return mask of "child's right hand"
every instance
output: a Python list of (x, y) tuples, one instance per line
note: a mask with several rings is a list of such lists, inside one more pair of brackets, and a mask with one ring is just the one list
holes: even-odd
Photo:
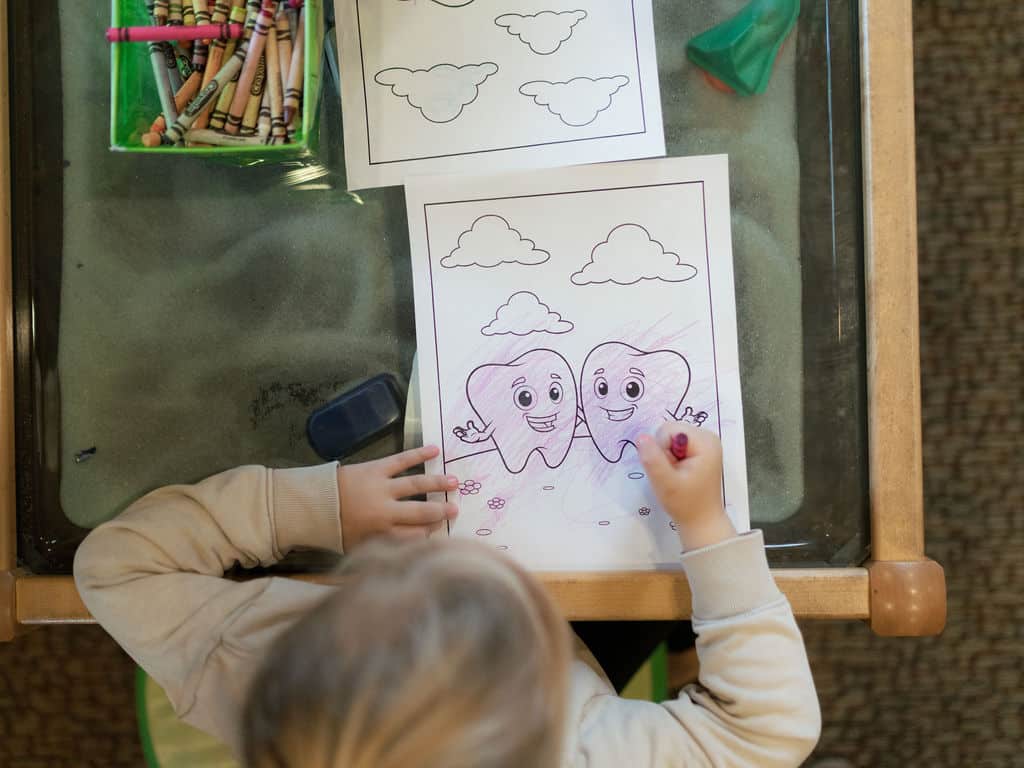
[[(638, 441), (639, 455), (659, 502), (675, 522), (684, 549), (690, 550), (712, 545), (736, 536), (735, 528), (724, 510), (722, 499), (722, 448), (718, 437), (710, 432), (685, 423), (665, 423), (654, 437), (641, 436)], [(677, 462), (669, 451), (672, 437), (683, 432), (688, 438), (687, 459)]]

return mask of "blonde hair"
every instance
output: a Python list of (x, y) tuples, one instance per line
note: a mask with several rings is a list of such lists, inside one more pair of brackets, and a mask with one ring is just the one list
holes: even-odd
[(513, 562), (478, 543), (432, 539), (412, 543), (372, 542), (346, 560), (336, 591), (279, 638), (256, 677), (243, 715), (244, 762), (254, 768), (520, 768), (551, 768), (559, 763), (567, 698), (570, 651), (568, 627), (538, 583)]

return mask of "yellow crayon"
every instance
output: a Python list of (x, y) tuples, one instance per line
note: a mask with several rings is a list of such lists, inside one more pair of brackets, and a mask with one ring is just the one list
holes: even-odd
[[(193, 0), (183, 0), (182, 5), (182, 11), (183, 25), (187, 27), (195, 26), (196, 23), (194, 11)], [(178, 42), (179, 48), (186, 53), (190, 52), (192, 47), (192, 41), (188, 40), (183, 40)]]
[(303, 94), (305, 18), (304, 9), (300, 9), (290, 67), (287, 87), (284, 93), (283, 118), (286, 126), (291, 125), (294, 117), (298, 111)]
[(274, 143), (284, 143), (287, 136), (286, 128), (283, 117), (283, 95), (280, 77), (278, 54), (279, 54), (276, 35), (276, 28), (270, 28), (266, 44), (267, 80), (266, 89), (269, 93), (269, 102), (271, 118), (270, 132), (274, 139)]
[(152, 14), (157, 25), (163, 25), (167, 24), (169, 17), (169, 4), (168, 0), (154, 0)]
[[(266, 81), (266, 64), (265, 57), (261, 57), (258, 63), (257, 70), (252, 80), (247, 96), (246, 107), (240, 122), (234, 131), (231, 130), (231, 116), (229, 115), (226, 129), (229, 134), (239, 134), (243, 136), (250, 136), (255, 135), (259, 112)], [(241, 88), (241, 80), (236, 90), (236, 102)]]
[(268, 139), (271, 131), (271, 110), (268, 89), (265, 87), (260, 106), (257, 127), (257, 135), (264, 139)]

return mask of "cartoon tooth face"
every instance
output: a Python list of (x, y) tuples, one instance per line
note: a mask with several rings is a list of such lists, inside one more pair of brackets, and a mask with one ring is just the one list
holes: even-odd
[(580, 394), (584, 415), (593, 440), (598, 450), (607, 461), (614, 463), (620, 460), (627, 444), (635, 446), (639, 434), (654, 432), (663, 421), (674, 417), (690, 385), (690, 367), (683, 356), (671, 350), (643, 351), (624, 343), (607, 342), (592, 349), (584, 361), (580, 382)]
[(571, 446), (578, 408), (578, 400), (574, 375), (567, 361), (559, 353), (546, 349), (538, 349), (526, 353), (506, 364), (491, 364), (479, 366), (471, 374), (467, 382), (467, 394), (471, 407), (485, 424), (502, 460), (509, 472), (516, 473), (522, 472), (531, 456), (535, 451), (549, 468), (557, 467), (563, 462)]

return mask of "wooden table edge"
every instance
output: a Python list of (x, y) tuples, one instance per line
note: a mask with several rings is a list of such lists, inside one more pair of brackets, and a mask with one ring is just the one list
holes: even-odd
[[(609, 572), (567, 573), (536, 574), (569, 620), (675, 620), (690, 618), (690, 591), (682, 572)], [(868, 619), (870, 612), (869, 573), (867, 568), (822, 568), (818, 569), (780, 569), (772, 571), (777, 583), (790, 600), (798, 619)], [(40, 576), (21, 573), (15, 580), (16, 621), (21, 625), (37, 625), (89, 623), (94, 621), (83, 604), (71, 576)], [(328, 582), (332, 578), (327, 574), (296, 576), (305, 581)]]

